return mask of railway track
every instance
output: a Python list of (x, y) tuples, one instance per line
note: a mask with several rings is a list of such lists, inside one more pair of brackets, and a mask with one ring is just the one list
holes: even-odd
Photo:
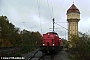
[(38, 57), (34, 57), (28, 60), (54, 60), (54, 55), (47, 55), (43, 54), (42, 56)]
[(44, 55), (43, 57), (38, 60), (54, 60), (54, 55)]
[(58, 55), (56, 54), (45, 54), (38, 50), (38, 51), (35, 52), (32, 57), (27, 60), (55, 60), (54, 56)]
[(36, 51), (38, 52), (36, 53), (35, 54), (32, 58), (27, 59), (30, 60), (69, 60), (71, 59), (67, 58), (67, 53), (63, 50), (59, 52), (54, 54), (44, 54), (40, 51)]

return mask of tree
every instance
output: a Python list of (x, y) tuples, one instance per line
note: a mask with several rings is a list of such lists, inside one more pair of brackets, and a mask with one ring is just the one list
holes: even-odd
[(22, 51), (26, 53), (27, 52), (34, 50), (34, 49), (39, 48), (39, 47), (41, 43), (42, 38), (41, 34), (37, 31), (38, 32), (35, 32), (31, 31), (33, 32), (29, 31), (25, 30), (25, 29), (21, 31), (20, 30), (18, 27), (14, 27), (16, 26), (9, 22), (9, 21), (6, 16), (1, 16), (0, 19), (0, 48), (3, 47), (14, 47), (18, 46), (22, 47)]
[[(1, 16), (0, 19), (0, 29), (1, 27), (0, 33), (1, 45), (1, 47), (7, 47), (7, 45), (9, 42), (9, 46), (12, 46), (9, 40), (9, 25), (8, 27), (9, 22), (6, 16)], [(8, 43), (4, 43), (7, 42), (8, 42)]]
[(41, 43), (42, 37), (40, 33), (38, 32), (32, 32), (34, 31), (31, 32), (24, 29), (24, 30), (20, 32), (22, 33), (20, 33), (22, 37), (22, 48), (23, 52), (28, 52), (33, 50), (37, 48), (39, 48), (39, 47)]
[(89, 55), (90, 57), (90, 36), (84, 33), (84, 35), (82, 32), (80, 36), (72, 35), (72, 37), (70, 42), (71, 46), (72, 44), (71, 51), (69, 52), (74, 53), (75, 57), (76, 58), (78, 59), (76, 60), (82, 60), (80, 59), (86, 60), (90, 59)]
[(17, 28), (11, 23), (9, 23), (9, 21), (6, 16), (1, 16), (0, 19), (0, 47), (6, 47), (19, 46), (21, 42), (21, 37), (19, 33), (19, 28)]

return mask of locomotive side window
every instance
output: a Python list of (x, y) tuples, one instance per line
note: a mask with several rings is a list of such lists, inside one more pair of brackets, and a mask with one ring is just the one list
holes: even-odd
[(54, 43), (54, 39), (52, 39), (53, 44)]
[(52, 41), (53, 43), (53, 38)]

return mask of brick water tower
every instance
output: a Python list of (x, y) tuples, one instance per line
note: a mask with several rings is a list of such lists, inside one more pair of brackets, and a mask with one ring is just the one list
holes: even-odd
[(67, 14), (68, 27), (68, 38), (69, 42), (71, 38), (71, 35), (78, 35), (78, 23), (80, 19), (80, 12), (78, 8), (73, 4), (72, 5), (67, 11), (66, 16)]

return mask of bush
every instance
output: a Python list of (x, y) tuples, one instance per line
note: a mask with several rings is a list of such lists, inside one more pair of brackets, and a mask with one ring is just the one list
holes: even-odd
[(21, 53), (19, 52), (17, 52), (17, 54), (16, 52), (14, 56), (21, 57)]
[[(82, 36), (81, 37), (73, 35), (71, 39), (70, 43), (72, 46), (70, 50), (70, 53), (76, 56), (73, 58), (77, 58), (77, 60), (90, 60), (89, 56), (90, 57), (89, 55), (90, 51), (90, 36), (86, 35), (87, 34), (82, 34)], [(74, 53), (73, 54), (73, 52), (74, 52)]]

